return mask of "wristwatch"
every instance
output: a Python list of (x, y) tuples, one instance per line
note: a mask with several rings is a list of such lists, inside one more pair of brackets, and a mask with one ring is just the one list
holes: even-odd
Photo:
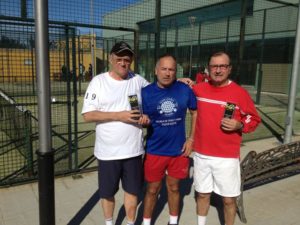
[(241, 121), (241, 128), (240, 126), (239, 130), (242, 131), (244, 127), (244, 125)]

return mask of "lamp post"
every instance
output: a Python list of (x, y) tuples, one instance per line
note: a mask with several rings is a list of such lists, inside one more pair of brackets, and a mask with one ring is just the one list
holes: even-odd
[(189, 69), (189, 76), (191, 79), (192, 73), (191, 75), (192, 71), (192, 64), (193, 48), (193, 44), (194, 34), (194, 30), (196, 18), (195, 16), (191, 16), (189, 17), (188, 17), (191, 27), (191, 33), (192, 33), (191, 37), (190, 50), (190, 54)]

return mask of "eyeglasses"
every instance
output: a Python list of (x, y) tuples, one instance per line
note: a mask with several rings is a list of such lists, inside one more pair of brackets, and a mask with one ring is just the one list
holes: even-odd
[(219, 67), (220, 70), (224, 70), (229, 69), (227, 68), (231, 65), (227, 64), (222, 64), (218, 65), (209, 65), (209, 68), (212, 70), (217, 70)]

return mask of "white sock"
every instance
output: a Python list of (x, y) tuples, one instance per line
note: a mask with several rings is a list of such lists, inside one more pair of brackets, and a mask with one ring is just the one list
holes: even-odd
[(150, 225), (151, 223), (151, 218), (143, 218), (143, 225)]
[(169, 222), (169, 224), (177, 224), (178, 222), (178, 216), (176, 216), (170, 215)]
[(205, 225), (206, 223), (206, 218), (208, 217), (204, 216), (201, 216), (199, 215), (197, 216), (198, 220), (198, 225)]
[(105, 225), (113, 225), (113, 218), (110, 218), (108, 219), (105, 220)]
[(134, 221), (127, 221), (127, 225), (134, 225)]

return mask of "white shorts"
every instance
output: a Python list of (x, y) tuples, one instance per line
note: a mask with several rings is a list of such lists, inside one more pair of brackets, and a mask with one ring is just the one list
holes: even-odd
[(239, 159), (233, 158), (225, 158), (206, 156), (202, 155), (198, 153), (194, 153), (194, 187), (197, 192), (202, 193), (208, 193), (215, 192), (215, 193), (225, 197), (235, 197), (240, 195), (241, 180), (240, 167)]

